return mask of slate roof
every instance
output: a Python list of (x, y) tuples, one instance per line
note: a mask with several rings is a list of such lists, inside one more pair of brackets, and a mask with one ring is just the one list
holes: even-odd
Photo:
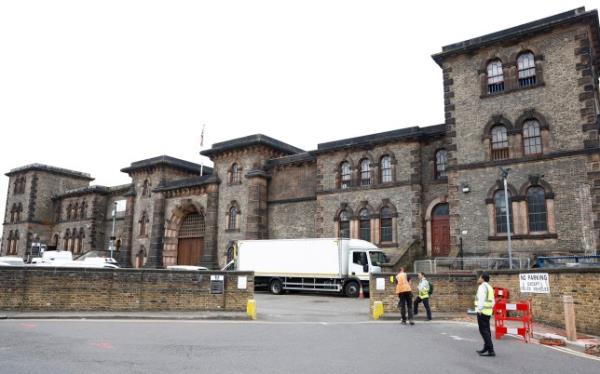
[(96, 185), (67, 190), (61, 193), (54, 195), (52, 199), (58, 199), (76, 196), (80, 196), (88, 194), (92, 194), (107, 195), (115, 192), (126, 191), (134, 185), (132, 184), (126, 184), (122, 185), (114, 186), (111, 187)]
[(257, 134), (213, 144), (211, 149), (202, 151), (201, 154), (209, 157), (216, 154), (230, 150), (242, 148), (257, 145), (264, 145), (286, 154), (295, 154), (304, 152), (303, 150), (265, 135), (261, 134)]
[(271, 168), (271, 167), (287, 165), (308, 162), (312, 162), (316, 161), (315, 155), (311, 152), (305, 152), (296, 154), (268, 160), (266, 164), (267, 168)]
[(205, 176), (200, 176), (183, 179), (174, 181), (170, 181), (163, 185), (157, 187), (152, 190), (155, 192), (161, 192), (179, 189), (200, 186), (220, 182), (216, 175), (203, 175)]
[(593, 37), (595, 45), (594, 50), (596, 54), (596, 68), (600, 67), (599, 57), (600, 51), (600, 35), (597, 10), (586, 11), (584, 6), (572, 10), (503, 30), (488, 34), (475, 38), (452, 44), (442, 47), (442, 51), (431, 56), (440, 67), (444, 59), (450, 56), (461, 54), (484, 47), (509, 39), (515, 39), (546, 31), (557, 26), (590, 20), (594, 31)]
[[(200, 174), (201, 165), (166, 155), (156, 157), (134, 162), (129, 166), (121, 169), (122, 172), (129, 173), (136, 170), (159, 166), (167, 166), (196, 174)], [(212, 168), (204, 165), (204, 174), (212, 174)]]
[(34, 163), (12, 169), (4, 175), (9, 176), (9, 177), (17, 174), (26, 172), (31, 171), (42, 171), (54, 174), (57, 174), (91, 181), (95, 179), (90, 176), (90, 174), (72, 170), (56, 167), (38, 163)]

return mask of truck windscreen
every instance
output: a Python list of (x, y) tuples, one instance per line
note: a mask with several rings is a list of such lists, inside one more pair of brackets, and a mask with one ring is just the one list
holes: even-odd
[(369, 253), (371, 261), (372, 266), (382, 266), (380, 265), (387, 262), (387, 258), (383, 252), (379, 252), (371, 251)]

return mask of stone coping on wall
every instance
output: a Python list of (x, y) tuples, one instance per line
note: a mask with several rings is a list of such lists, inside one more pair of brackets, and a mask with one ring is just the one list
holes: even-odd
[[(498, 274), (507, 274), (505, 275), (524, 273), (557, 273), (566, 274), (589, 273), (598, 273), (600, 276), (600, 267), (576, 267), (574, 268), (540, 268), (526, 269), (504, 270), (498, 270), (486, 271), (492, 276)], [(480, 271), (478, 274), (482, 272)]]

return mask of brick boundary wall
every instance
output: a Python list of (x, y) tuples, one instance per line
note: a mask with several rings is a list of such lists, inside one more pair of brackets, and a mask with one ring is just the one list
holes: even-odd
[[(535, 325), (536, 321), (558, 327), (564, 328), (564, 309), (562, 299), (563, 294), (573, 296), (576, 316), (576, 324), (578, 332), (596, 335), (600, 335), (600, 268), (580, 268), (576, 269), (540, 269), (505, 271), (490, 271), (490, 282), (492, 286), (510, 289), (510, 301), (526, 300), (531, 298)], [(466, 313), (467, 309), (473, 308), (474, 295), (477, 287), (475, 274), (430, 274), (426, 276), (434, 285), (434, 292), (430, 301), (433, 312), (447, 312)], [(374, 301), (382, 301), (386, 313), (397, 312), (397, 296), (395, 292), (396, 282), (390, 284), (390, 277), (395, 277), (394, 273), (371, 274), (370, 285), (370, 308), (372, 312)], [(520, 294), (519, 273), (548, 273), (550, 277), (550, 294)], [(417, 275), (408, 273), (413, 290), (413, 297), (417, 296)], [(385, 291), (376, 291), (376, 278), (385, 278)]]
[[(153, 269), (105, 269), (71, 268), (0, 267), (0, 310), (9, 311), (200, 311), (245, 311), (248, 299), (252, 299), (254, 294), (254, 276), (252, 272), (176, 271)], [(210, 275), (224, 275), (224, 292), (220, 294), (210, 294)], [(247, 290), (238, 290), (238, 276), (247, 276)]]

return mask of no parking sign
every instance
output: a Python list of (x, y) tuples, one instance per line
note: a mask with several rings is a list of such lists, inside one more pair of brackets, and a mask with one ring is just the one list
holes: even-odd
[(549, 280), (548, 273), (523, 273), (519, 275), (520, 285), (520, 289), (521, 293), (550, 293)]

